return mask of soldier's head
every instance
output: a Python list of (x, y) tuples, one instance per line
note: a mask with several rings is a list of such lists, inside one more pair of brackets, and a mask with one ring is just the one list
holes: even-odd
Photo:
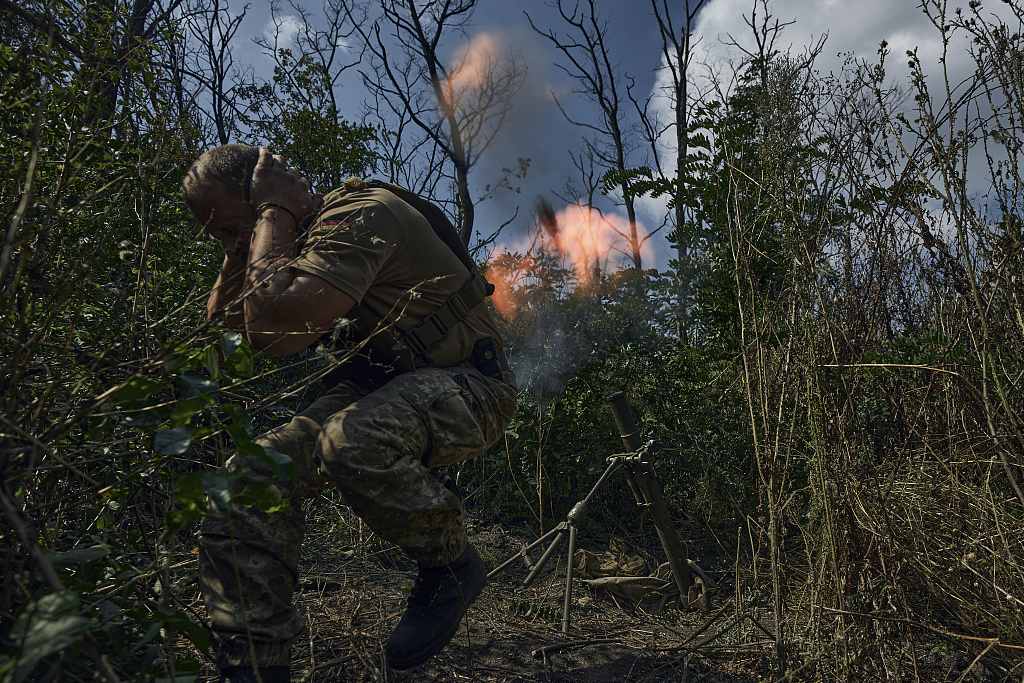
[(234, 231), (238, 223), (252, 222), (252, 208), (249, 202), (249, 190), (254, 169), (259, 156), (259, 149), (243, 144), (229, 144), (212, 148), (199, 157), (192, 165), (182, 181), (182, 192), (186, 205), (192, 214), (210, 233), (219, 238)]

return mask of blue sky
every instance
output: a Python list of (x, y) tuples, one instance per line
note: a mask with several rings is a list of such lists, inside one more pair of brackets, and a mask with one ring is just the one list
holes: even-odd
[[(478, 206), (478, 225), (482, 234), (510, 218), (519, 205), (519, 217), (504, 233), (506, 246), (517, 247), (532, 228), (531, 209), (536, 196), (545, 195), (559, 208), (556, 196), (574, 173), (568, 151), (578, 150), (581, 131), (565, 121), (552, 101), (552, 91), (581, 118), (590, 115), (589, 105), (572, 94), (573, 84), (555, 65), (560, 61), (550, 43), (530, 29), (525, 12), (538, 24), (564, 34), (565, 28), (552, 8), (543, 0), (481, 0), (465, 39), (454, 35), (446, 48), (454, 52), (464, 49), (465, 42), (485, 33), (498, 45), (520, 49), (528, 68), (526, 83), (513, 102), (513, 110), (497, 140), (475, 170), (470, 182), (479, 189), (497, 178), (503, 166), (512, 166), (520, 156), (533, 160), (521, 194), (504, 193)], [(781, 22), (795, 22), (786, 28), (780, 45), (798, 52), (827, 33), (825, 48), (816, 65), (821, 73), (837, 72), (849, 55), (874, 60), (880, 40), (886, 40), (893, 54), (891, 75), (902, 78), (906, 76), (905, 50), (919, 47), (925, 66), (934, 71), (942, 50), (936, 34), (915, 0), (774, 0), (768, 9)], [(635, 78), (637, 93), (645, 96), (657, 92), (662, 57), (656, 27), (649, 5), (642, 0), (606, 0), (598, 2), (599, 11), (608, 20), (611, 52), (621, 71)], [(702, 11), (695, 26), (700, 60), (723, 65), (738, 57), (727, 45), (730, 36), (741, 43), (750, 44), (750, 31), (742, 18), (751, 12), (753, 0), (710, 0)], [(257, 73), (268, 73), (270, 62), (252, 43), (253, 37), (269, 29), (269, 9), (261, 2), (251, 5), (234, 53), (238, 63), (251, 63)], [(650, 266), (665, 267), (670, 256), (668, 242), (659, 234), (650, 239)], [(363, 91), (353, 78), (342, 88), (343, 99), (352, 103), (351, 118), (357, 118)], [(649, 201), (640, 216), (648, 231), (660, 225), (662, 206)], [(952, 72), (967, 74), (967, 60), (957, 57), (950, 61)], [(601, 208), (610, 213), (617, 210), (608, 203)], [(997, 11), (1001, 3), (987, 0)], [(307, 7), (315, 13), (319, 5), (311, 4)]]

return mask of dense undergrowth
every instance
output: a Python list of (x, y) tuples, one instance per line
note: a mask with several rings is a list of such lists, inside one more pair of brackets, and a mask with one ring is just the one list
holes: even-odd
[[(1024, 643), (1024, 511), (1021, 383), (1024, 372), (1021, 149), (1024, 94), (1020, 3), (1007, 3), (1001, 22), (974, 3), (963, 11), (927, 2), (937, 33), (968, 50), (977, 70), (963, 83), (928, 78), (913, 53), (905, 83), (889, 72), (888, 52), (825, 83), (788, 55), (772, 54), (746, 64), (736, 90), (705, 106), (694, 125), (687, 184), (690, 221), (672, 234), (690, 249), (666, 272), (606, 273), (585, 289), (552, 254), (506, 255), (504, 286), (516, 290), (522, 310), (502, 324), (522, 386), (518, 414), (498, 447), (454, 471), (474, 515), (539, 533), (558, 523), (604, 469), (604, 458), (622, 450), (604, 397), (622, 389), (660, 448), (657, 470), (680, 529), (713, 540), (730, 561), (736, 603), (756, 602), (772, 616), (774, 669), (797, 680), (921, 680), (915, 638), (955, 652), (999, 678), (1019, 681)], [(286, 418), (310, 396), (307, 379), (321, 369), (313, 355), (255, 363), (241, 338), (203, 324), (203, 303), (219, 267), (220, 251), (188, 218), (176, 191), (185, 165), (213, 139), (182, 102), (172, 55), (181, 42), (171, 22), (143, 35), (121, 16), (54, 1), (27, 17), (4, 9), (0, 50), (0, 184), (5, 222), (0, 264), (0, 567), (0, 680), (186, 680), (209, 645), (198, 614), (176, 597), (193, 564), (195, 525), (207, 498), (232, 495), (215, 469), (233, 449), (257, 451), (287, 475), (288, 463), (252, 445), (251, 435)], [(593, 531), (626, 535), (648, 523), (623, 481), (612, 481), (590, 519)], [(271, 490), (251, 489), (240, 502), (272, 509), (281, 504)], [(638, 194), (671, 190), (640, 168), (632, 176)]]

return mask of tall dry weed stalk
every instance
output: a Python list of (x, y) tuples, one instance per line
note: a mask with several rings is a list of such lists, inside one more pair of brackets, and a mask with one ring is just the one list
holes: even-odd
[[(922, 7), (947, 49), (938, 65), (924, 65), (915, 51), (907, 54), (910, 78), (907, 87), (893, 87), (892, 57), (883, 42), (877, 64), (861, 63), (829, 83), (830, 101), (819, 95), (815, 123), (801, 148), (813, 150), (805, 167), (787, 176), (784, 164), (727, 168), (731, 201), (729, 231), (740, 334), (740, 359), (762, 503), (752, 524), (763, 533), (776, 627), (776, 656), (781, 670), (844, 680), (932, 680), (941, 665), (964, 675), (1020, 676), (1024, 641), (1024, 575), (1021, 571), (1024, 505), (1020, 481), (1024, 456), (1021, 393), (1024, 377), (1024, 318), (1021, 313), (1024, 186), (1021, 181), (1024, 110), (1024, 11), (1020, 2), (1004, 3), (994, 15), (975, 1), (962, 10), (929, 0)], [(965, 48), (974, 70), (961, 83), (952, 69), (964, 60), (952, 50)], [(778, 269), (769, 287), (763, 275), (765, 257)], [(764, 254), (766, 232), (776, 232), (775, 252)], [(771, 154), (766, 124), (758, 151)]]

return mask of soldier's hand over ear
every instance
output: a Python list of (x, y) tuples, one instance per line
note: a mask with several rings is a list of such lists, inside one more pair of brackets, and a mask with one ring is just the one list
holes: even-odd
[(266, 148), (260, 148), (259, 158), (254, 169), (250, 191), (250, 198), (254, 208), (266, 203), (278, 204), (289, 210), (300, 220), (314, 211), (316, 202), (310, 191), (311, 187), (309, 182), (296, 168), (288, 166), (284, 156), (274, 155)]

